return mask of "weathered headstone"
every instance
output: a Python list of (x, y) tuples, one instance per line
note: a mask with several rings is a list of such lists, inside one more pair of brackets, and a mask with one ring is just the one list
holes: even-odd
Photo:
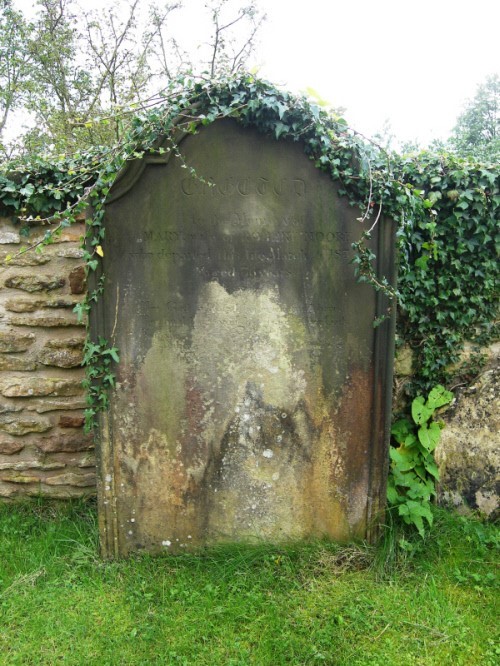
[[(217, 121), (180, 141), (185, 162), (197, 170), (194, 178), (177, 158), (133, 162), (113, 189), (107, 208), (104, 255), (105, 289), (93, 327), (120, 350), (116, 390), (112, 393), (109, 414), (101, 421), (100, 452), (100, 507), (103, 554), (114, 557), (139, 550), (172, 551), (223, 541), (272, 541), (327, 536), (341, 540), (367, 536), (384, 501), (392, 360), (392, 322), (374, 328), (374, 319), (386, 304), (371, 286), (358, 284), (353, 274), (351, 243), (360, 237), (359, 211), (338, 195), (337, 186), (308, 159), (299, 143), (277, 141), (228, 120)], [(387, 222), (375, 231), (373, 239), (381, 273), (392, 276), (393, 236)]]

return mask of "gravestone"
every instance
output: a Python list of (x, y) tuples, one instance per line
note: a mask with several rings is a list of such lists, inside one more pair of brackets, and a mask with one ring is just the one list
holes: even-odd
[[(274, 542), (326, 536), (339, 540), (369, 537), (384, 502), (393, 346), (392, 320), (374, 328), (374, 320), (388, 304), (371, 286), (356, 283), (350, 245), (362, 235), (358, 210), (338, 195), (338, 186), (304, 154), (302, 144), (275, 140), (229, 120), (219, 120), (179, 140), (185, 164), (196, 168), (193, 177), (179, 158), (156, 155), (130, 164), (113, 188), (107, 206), (103, 269), (106, 276), (104, 292), (93, 320), (94, 330), (120, 349), (116, 388), (111, 394), (109, 412), (101, 419), (99, 451), (99, 500), (102, 549), (105, 556), (121, 556), (137, 550), (174, 552), (223, 541)], [(390, 277), (393, 273), (393, 226), (384, 221), (372, 235), (380, 273)]]

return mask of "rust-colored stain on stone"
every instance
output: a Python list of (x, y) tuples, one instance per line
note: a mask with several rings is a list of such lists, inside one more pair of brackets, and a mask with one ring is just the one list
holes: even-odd
[(83, 265), (75, 268), (71, 271), (69, 275), (69, 279), (70, 289), (72, 294), (83, 294), (86, 290), (86, 277), (85, 268)]

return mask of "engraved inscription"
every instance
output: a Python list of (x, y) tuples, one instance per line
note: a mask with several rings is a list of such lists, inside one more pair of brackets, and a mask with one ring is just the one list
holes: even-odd
[(306, 192), (306, 186), (304, 180), (297, 178), (284, 178), (274, 181), (264, 177), (229, 178), (217, 181), (211, 177), (203, 180), (191, 177), (181, 180), (181, 189), (183, 194), (187, 196), (198, 195), (215, 197), (220, 196), (226, 197), (234, 195), (245, 197), (251, 195), (256, 195), (261, 197), (266, 195), (303, 197)]

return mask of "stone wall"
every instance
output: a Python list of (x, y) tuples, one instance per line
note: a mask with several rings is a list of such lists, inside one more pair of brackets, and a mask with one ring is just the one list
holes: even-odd
[[(460, 367), (464, 364), (474, 364), (475, 347), (469, 343), (465, 345), (459, 361), (451, 370), (459, 373), (453, 391), (455, 397), (451, 405), (440, 412), (440, 419), (446, 423), (434, 454), (440, 470), (440, 482), (438, 486), (438, 500), (440, 504), (453, 507), (462, 512), (477, 511), (493, 520), (499, 516), (500, 497), (500, 343), (494, 343), (481, 349), (477, 355), (483, 358), (484, 366), (471, 384), (460, 379)], [(400, 410), (404, 405), (404, 385), (413, 375), (413, 356), (410, 347), (404, 346), (397, 351), (395, 367), (394, 410)]]
[(74, 306), (84, 298), (85, 280), (81, 242), (85, 229), (83, 220), (65, 231), (39, 254), (33, 250), (19, 255), (20, 248), (43, 238), (47, 227), (32, 227), (28, 238), (19, 237), (19, 228), (8, 219), (0, 217), (0, 261), (2, 265), (0, 283), (0, 498), (41, 495), (62, 498), (87, 495), (95, 492), (94, 454), (92, 438), (83, 432), (85, 397), (81, 383), (85, 372), (81, 367), (85, 329), (73, 311)]

